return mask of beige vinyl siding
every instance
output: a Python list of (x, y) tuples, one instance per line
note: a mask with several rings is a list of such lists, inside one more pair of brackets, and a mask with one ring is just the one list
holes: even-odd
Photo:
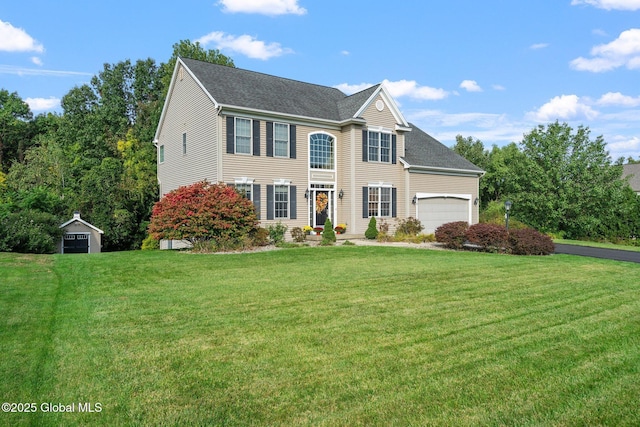
[[(424, 173), (409, 173), (409, 182), (410, 180), (409, 194), (411, 199), (417, 193), (452, 194), (467, 194), (471, 195), (471, 204), (479, 196), (479, 179), (475, 177), (456, 176)], [(473, 205), (472, 210), (472, 223), (478, 223), (478, 205)], [(409, 200), (409, 216), (415, 216), (415, 205), (412, 205)]]
[[(177, 78), (172, 91), (168, 97), (169, 106), (165, 114), (158, 140), (158, 146), (164, 145), (164, 162), (158, 165), (158, 177), (161, 187), (161, 196), (180, 186), (191, 184), (205, 179), (211, 182), (216, 182), (218, 174), (217, 167), (217, 152), (219, 148), (218, 135), (218, 121), (214, 104), (188, 72), (179, 73), (183, 78)], [(186, 132), (186, 154), (183, 154), (183, 136)]]
[[(391, 129), (395, 128), (396, 121), (393, 115), (389, 106), (383, 99), (379, 94), (370, 104), (366, 109), (362, 116), (367, 122), (368, 126), (380, 126), (385, 127)], [(378, 111), (375, 104), (379, 101), (383, 102), (384, 107), (382, 111)]]

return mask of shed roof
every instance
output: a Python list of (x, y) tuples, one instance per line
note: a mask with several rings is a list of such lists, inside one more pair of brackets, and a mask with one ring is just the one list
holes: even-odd
[(82, 223), (84, 225), (96, 231), (101, 234), (104, 234), (104, 231), (98, 228), (87, 222), (80, 217), (80, 213), (76, 212), (75, 211), (73, 218), (59, 226), (59, 228), (64, 228), (73, 223), (76, 222)]

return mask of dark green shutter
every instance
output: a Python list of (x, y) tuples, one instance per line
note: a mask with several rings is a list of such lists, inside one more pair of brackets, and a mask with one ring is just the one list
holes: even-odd
[(267, 220), (273, 220), (274, 218), (274, 209), (275, 207), (274, 202), (275, 204), (274, 197), (274, 185), (267, 185)]
[(392, 188), (392, 204), (391, 209), (392, 207), (392, 217), (397, 217), (397, 188)]
[(289, 194), (290, 198), (290, 207), (289, 218), (292, 219), (297, 219), (297, 196), (296, 189), (297, 187), (292, 185), (292, 186), (288, 187), (290, 188)]
[(296, 126), (291, 124), (289, 128), (290, 132), (290, 158), (292, 159), (296, 159)]
[(363, 162), (368, 162), (368, 131), (363, 129), (362, 134), (362, 158)]
[(397, 155), (397, 137), (394, 133), (394, 135), (392, 135), (392, 144), (391, 151), (392, 159), (391, 157), (392, 164), (396, 164), (397, 163), (396, 159)]
[(362, 209), (363, 207), (362, 216), (363, 218), (367, 218), (369, 217), (368, 206), (368, 187), (362, 187), (363, 194), (362, 203)]
[(260, 121), (258, 120), (253, 120), (253, 155), (256, 156), (260, 156)]
[(273, 157), (274, 155), (274, 123), (272, 122), (266, 122), (266, 156), (269, 157)]
[(235, 124), (233, 116), (227, 116), (226, 121), (227, 146), (227, 153), (233, 154), (235, 151)]

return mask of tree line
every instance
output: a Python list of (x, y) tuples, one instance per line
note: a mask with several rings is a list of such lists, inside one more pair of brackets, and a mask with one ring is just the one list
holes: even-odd
[[(601, 240), (636, 243), (635, 239), (640, 233), (640, 196), (636, 195), (622, 175), (623, 158), (612, 162), (602, 135), (592, 139), (588, 127), (583, 126), (573, 129), (566, 123), (555, 122), (547, 125), (540, 125), (525, 135), (519, 144), (512, 143), (503, 147), (493, 146), (489, 151), (480, 140), (459, 135), (452, 149), (486, 171), (480, 182), (481, 218), (488, 221), (503, 218), (505, 201), (509, 199), (512, 203), (510, 215), (524, 224), (559, 238)], [(625, 161), (632, 163), (637, 161), (631, 158)]]
[[(151, 58), (108, 64), (86, 84), (72, 88), (61, 100), (62, 113), (48, 113), (35, 116), (17, 93), (0, 88), (0, 251), (52, 252), (60, 236), (59, 225), (79, 210), (84, 219), (105, 231), (102, 250), (126, 250), (138, 248), (146, 236), (152, 208), (158, 197), (156, 170), (156, 149), (152, 143), (178, 55), (234, 67), (233, 61), (216, 50), (205, 50), (197, 43), (183, 40), (173, 45), (173, 53), (167, 62), (158, 64)], [(486, 149), (480, 140), (458, 136), (453, 149), (487, 172), (480, 180), (481, 210), (484, 219), (504, 216), (503, 202), (508, 199), (513, 202), (512, 216), (527, 225), (559, 237), (629, 240), (640, 233), (640, 200), (621, 177), (622, 159), (612, 163), (601, 136), (591, 140), (589, 128), (581, 127), (574, 131), (566, 124), (556, 123), (534, 128), (520, 143)]]
[(0, 88), (0, 251), (52, 252), (60, 235), (58, 226), (76, 211), (81, 212), (82, 218), (104, 230), (103, 251), (137, 249), (146, 235), (151, 210), (158, 197), (156, 170), (156, 149), (152, 143), (178, 55), (234, 67), (233, 61), (216, 50), (204, 50), (198, 42), (183, 40), (173, 45), (173, 54), (167, 62), (158, 64), (154, 59), (127, 60), (107, 65), (86, 84), (72, 88), (61, 100), (62, 113), (46, 113), (34, 117), (27, 104), (16, 94)]

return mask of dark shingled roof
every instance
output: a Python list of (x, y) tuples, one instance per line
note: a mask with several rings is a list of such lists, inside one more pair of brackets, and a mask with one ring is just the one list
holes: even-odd
[(623, 166), (623, 172), (622, 176), (625, 177), (629, 176), (629, 183), (632, 189), (636, 192), (640, 192), (640, 164), (627, 164)]
[(414, 166), (472, 171), (482, 173), (483, 171), (478, 167), (438, 141), (414, 125), (410, 123), (412, 131), (405, 134), (405, 155), (403, 158), (409, 165)]
[[(341, 122), (354, 118), (356, 113), (381, 85), (375, 85), (355, 94), (348, 96), (336, 88), (307, 83), (256, 72), (185, 58), (180, 58), (216, 101), (224, 106), (266, 111), (303, 117)], [(412, 131), (406, 133), (406, 149), (404, 160), (412, 166), (483, 172), (482, 170), (454, 152), (411, 123)]]
[(180, 58), (216, 101), (222, 105), (248, 108), (319, 119), (341, 121), (351, 118), (377, 86), (368, 89), (351, 96), (346, 95), (338, 89), (274, 76), (256, 72), (185, 58)]

